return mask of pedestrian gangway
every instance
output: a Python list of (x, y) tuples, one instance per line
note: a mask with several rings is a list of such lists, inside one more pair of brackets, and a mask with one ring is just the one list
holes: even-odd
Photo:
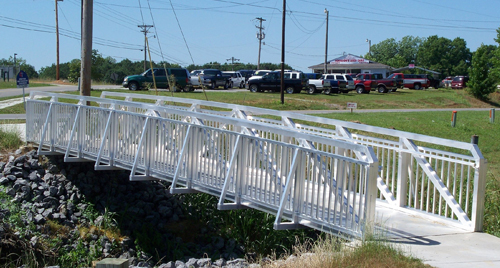
[[(408, 231), (398, 227), (407, 225), (416, 218), (450, 228), (466, 231), (480, 231), (482, 227), (486, 165), (477, 145), (411, 133), (295, 113), (207, 101), (129, 93), (103, 92), (101, 98), (38, 92), (32, 92), (27, 103), (27, 140), (39, 145), (39, 154), (63, 153), (66, 161), (96, 161), (96, 169), (126, 169), (131, 171), (130, 180), (160, 179), (172, 182), (171, 193), (205, 192), (219, 197), (219, 209), (255, 208), (276, 215), (275, 229), (295, 228), (305, 226), (344, 236), (361, 237), (372, 227), (388, 226), (401, 235)], [(384, 215), (401, 222), (392, 224)], [(34, 100), (38, 95), (49, 99)]]

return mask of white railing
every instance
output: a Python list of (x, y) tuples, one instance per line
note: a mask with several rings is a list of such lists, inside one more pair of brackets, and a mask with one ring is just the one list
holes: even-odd
[[(162, 179), (172, 183), (171, 193), (205, 192), (219, 197), (219, 209), (253, 208), (277, 215), (275, 229), (297, 228), (302, 225), (344, 236), (363, 237), (368, 226), (374, 223), (378, 161), (372, 149), (366, 146), (300, 132), (286, 127), (247, 120), (135, 102), (51, 93), (32, 92), (27, 103), (27, 140), (38, 144), (40, 154), (65, 154), (65, 161), (93, 160), (97, 170), (121, 168), (131, 170), (130, 180)], [(340, 153), (332, 153), (313, 148), (303, 141), (318, 142)], [(256, 136), (252, 132), (273, 133), (273, 139)], [(34, 99), (34, 95), (51, 97), (48, 101)], [(59, 102), (64, 99), (77, 100), (77, 104)], [(210, 126), (204, 125), (203, 122), (210, 122)], [(290, 222), (281, 222), (285, 218)]]
[[(373, 148), (379, 160), (380, 167), (377, 184), (379, 190), (378, 197), (385, 205), (437, 221), (471, 231), (481, 231), (483, 226), (484, 206), (484, 198), (487, 164), (477, 145), (473, 144), (401, 131), (290, 112), (273, 110), (225, 103), (161, 96), (112, 92), (104, 92), (100, 97), (121, 97), (131, 101), (153, 100), (159, 106), (238, 118), (270, 125), (287, 127), (305, 133), (317, 136), (337, 139), (369, 146)], [(287, 142), (331, 153), (342, 153), (321, 142), (312, 140), (297, 140), (292, 137)], [(253, 135), (279, 141), (281, 137), (261, 129), (248, 129)], [(208, 126), (214, 122), (202, 122)]]

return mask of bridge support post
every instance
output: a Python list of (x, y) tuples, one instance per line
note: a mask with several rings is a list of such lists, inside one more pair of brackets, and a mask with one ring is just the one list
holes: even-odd
[(471, 215), (473, 227), (472, 228), (474, 232), (478, 232), (482, 231), (484, 216), (485, 191), (486, 185), (486, 175), (487, 165), (486, 160), (483, 158), (479, 160), (479, 166), (475, 168), (474, 181), (472, 209), (472, 215)]
[[(399, 157), (398, 161), (399, 163), (398, 168), (397, 185), (397, 189), (396, 202), (399, 207), (403, 207), (407, 205), (407, 201), (408, 181), (409, 175), (411, 168), (411, 154), (404, 152), (400, 152), (398, 157)], [(402, 149), (406, 148), (404, 141), (400, 138), (399, 146)]]

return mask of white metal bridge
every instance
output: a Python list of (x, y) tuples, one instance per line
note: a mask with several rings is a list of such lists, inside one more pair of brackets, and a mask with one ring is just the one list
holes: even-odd
[[(100, 98), (41, 92), (32, 92), (27, 102), (26, 139), (38, 145), (39, 154), (65, 154), (65, 161), (95, 161), (95, 169), (130, 169), (130, 180), (165, 180), (171, 183), (171, 193), (188, 193), (203, 192), (219, 197), (218, 209), (252, 208), (276, 215), (275, 230), (305, 226), (342, 236), (362, 238), (373, 230), (380, 230), (389, 237), (419, 237), (426, 233), (468, 232), (481, 231), (483, 221), (486, 162), (476, 145), (467, 143), (354, 123), (287, 112), (230, 104), (179, 98), (112, 92), (103, 92)], [(34, 99), (38, 96), (48, 97), (44, 99)]]

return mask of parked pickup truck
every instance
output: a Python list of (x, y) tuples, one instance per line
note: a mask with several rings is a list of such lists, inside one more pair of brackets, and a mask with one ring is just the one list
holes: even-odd
[(203, 85), (207, 86), (212, 89), (215, 89), (221, 86), (225, 88), (226, 90), (229, 86), (230, 82), (230, 76), (226, 75), (223, 74), (220, 70), (216, 69), (205, 69), (199, 74), (202, 84), (203, 82)]
[[(247, 89), (253, 92), (264, 92), (265, 90), (272, 91), (276, 91), (276, 92), (281, 90), (281, 71), (274, 71), (262, 76), (263, 77), (257, 78), (249, 79), (246, 85)], [(301, 79), (284, 79), (285, 91), (290, 94), (295, 93), (299, 93), (303, 87)]]
[(354, 83), (355, 85), (355, 89), (358, 94), (365, 93), (369, 93), (373, 90), (377, 90), (380, 93), (386, 93), (390, 91), (396, 91), (400, 84), (397, 80), (390, 78), (383, 79), (382, 74), (358, 74), (355, 79)]
[(430, 83), (429, 79), (428, 79), (422, 75), (413, 74), (393, 73), (387, 78), (402, 82), (401, 83), (401, 87), (406, 87), (406, 88), (419, 90), (421, 89), (430, 87)]
[(318, 79), (309, 79), (309, 85), (308, 94), (318, 93), (323, 91), (323, 93), (328, 95), (332, 93), (346, 92), (347, 94), (348, 90), (346, 88), (346, 84), (347, 82), (343, 80), (336, 80), (335, 77), (329, 74), (324, 74)]

